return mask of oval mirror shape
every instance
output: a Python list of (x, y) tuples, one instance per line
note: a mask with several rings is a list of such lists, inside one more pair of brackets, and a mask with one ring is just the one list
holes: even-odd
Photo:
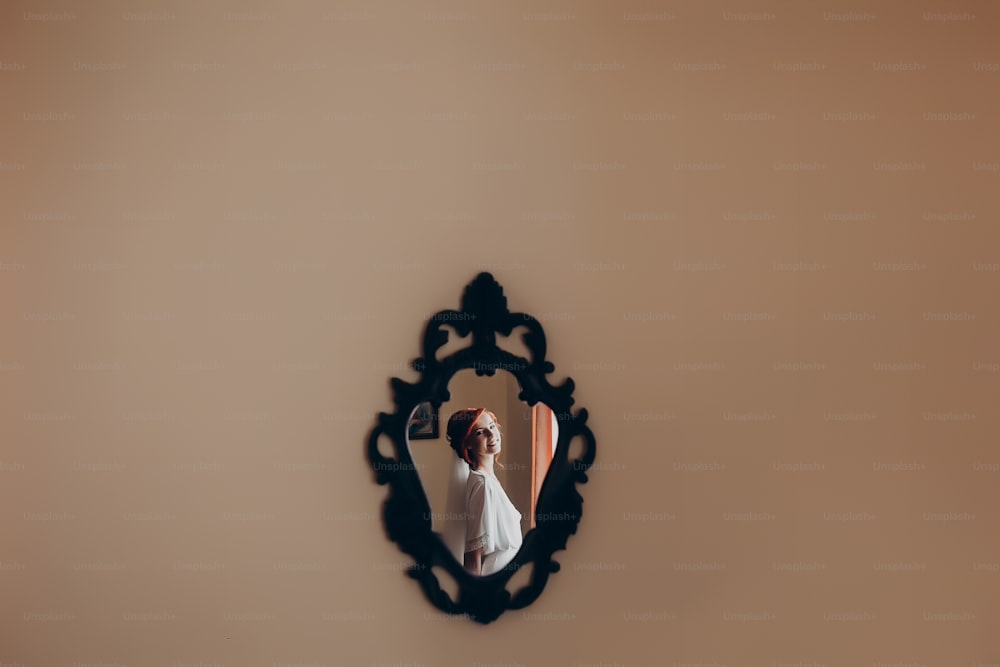
[[(547, 342), (540, 322), (528, 314), (509, 311), (503, 290), (489, 273), (480, 273), (464, 290), (460, 310), (441, 310), (425, 321), (421, 355), (410, 363), (420, 378), (413, 382), (390, 377), (396, 412), (379, 414), (366, 446), (376, 483), (389, 486), (382, 513), (387, 536), (416, 561), (407, 571), (434, 605), (447, 613), (462, 614), (479, 623), (492, 623), (506, 610), (523, 608), (539, 597), (550, 575), (561, 567), (552, 555), (566, 548), (581, 519), (583, 499), (578, 490), (597, 454), (586, 408), (573, 409), (575, 384), (569, 376), (555, 386), (546, 377), (556, 369), (546, 358)], [(393, 454), (378, 445), (387, 437)], [(506, 586), (513, 580), (519, 587), (513, 594)], [(441, 581), (457, 584), (447, 591)]]
[[(538, 497), (553, 457), (558, 439), (558, 423), (555, 413), (543, 402), (530, 406), (518, 398), (522, 388), (513, 375), (502, 371), (491, 377), (478, 376), (468, 368), (455, 374), (448, 385), (451, 399), (436, 409), (429, 401), (420, 403), (411, 414), (407, 427), (407, 445), (429, 505), (432, 530), (441, 536), (455, 560), (474, 576), (488, 576), (506, 567), (520, 549), (525, 536), (535, 525)], [(472, 463), (465, 459), (450, 438), (449, 424), (464, 418), (470, 429), (468, 455)], [(471, 419), (470, 409), (483, 409), (478, 430)], [(477, 443), (488, 456), (476, 457)]]

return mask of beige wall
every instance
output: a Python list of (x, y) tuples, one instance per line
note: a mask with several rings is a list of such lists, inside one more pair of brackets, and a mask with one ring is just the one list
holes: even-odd
[[(803, 2), (320, 3), (6, 3), (0, 19), (0, 308), (0, 517), (0, 661), (5, 665), (648, 665), (963, 665), (1000, 662), (997, 601), (1000, 590), (997, 297), (1000, 292), (997, 3)], [(387, 489), (375, 485), (363, 449), (376, 412), (392, 409), (389, 376), (408, 377), (427, 315), (457, 305), (463, 286), (481, 269), (495, 273), (514, 308), (543, 318), (558, 379), (573, 376), (600, 446), (580, 528), (538, 603), (486, 627), (440, 617), (402, 572), (408, 561), (384, 535), (378, 515)]]

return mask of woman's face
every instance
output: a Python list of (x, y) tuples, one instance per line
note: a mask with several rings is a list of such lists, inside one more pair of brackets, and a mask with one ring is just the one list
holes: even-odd
[(497, 455), (501, 449), (501, 435), (497, 424), (489, 414), (485, 412), (476, 420), (466, 441), (472, 460), (479, 462), (485, 454)]

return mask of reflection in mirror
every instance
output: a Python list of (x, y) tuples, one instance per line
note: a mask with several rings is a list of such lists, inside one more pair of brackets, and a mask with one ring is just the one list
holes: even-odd
[(551, 409), (540, 403), (532, 407), (517, 398), (521, 388), (513, 375), (501, 372), (492, 377), (477, 376), (472, 369), (455, 373), (448, 386), (452, 398), (435, 413), (428, 404), (418, 405), (411, 417), (407, 443), (432, 513), (432, 530), (442, 536), (455, 559), (472, 574), (486, 576), (501, 570), (516, 554), (526, 533), (535, 527), (535, 507), (558, 440), (557, 420)]

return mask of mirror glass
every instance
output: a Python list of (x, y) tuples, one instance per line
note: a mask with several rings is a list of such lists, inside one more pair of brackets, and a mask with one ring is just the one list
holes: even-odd
[[(456, 560), (474, 575), (485, 576), (501, 570), (517, 552), (524, 535), (534, 527), (535, 505), (558, 440), (557, 420), (552, 410), (542, 403), (531, 406), (517, 398), (521, 388), (513, 375), (502, 371), (491, 377), (477, 376), (473, 369), (456, 372), (448, 384), (451, 400), (435, 411), (429, 403), (421, 403), (411, 414), (407, 434), (407, 444), (431, 509), (432, 530), (442, 536)], [(468, 408), (484, 408), (495, 415), (496, 431), (492, 429), (493, 418), (484, 412), (472, 423), (473, 413), (466, 413), (466, 423), (471, 427), (470, 438), (465, 440), (473, 466), (458, 456), (448, 436), (448, 425), (453, 415)], [(492, 476), (488, 475), (490, 454), (493, 459)]]

